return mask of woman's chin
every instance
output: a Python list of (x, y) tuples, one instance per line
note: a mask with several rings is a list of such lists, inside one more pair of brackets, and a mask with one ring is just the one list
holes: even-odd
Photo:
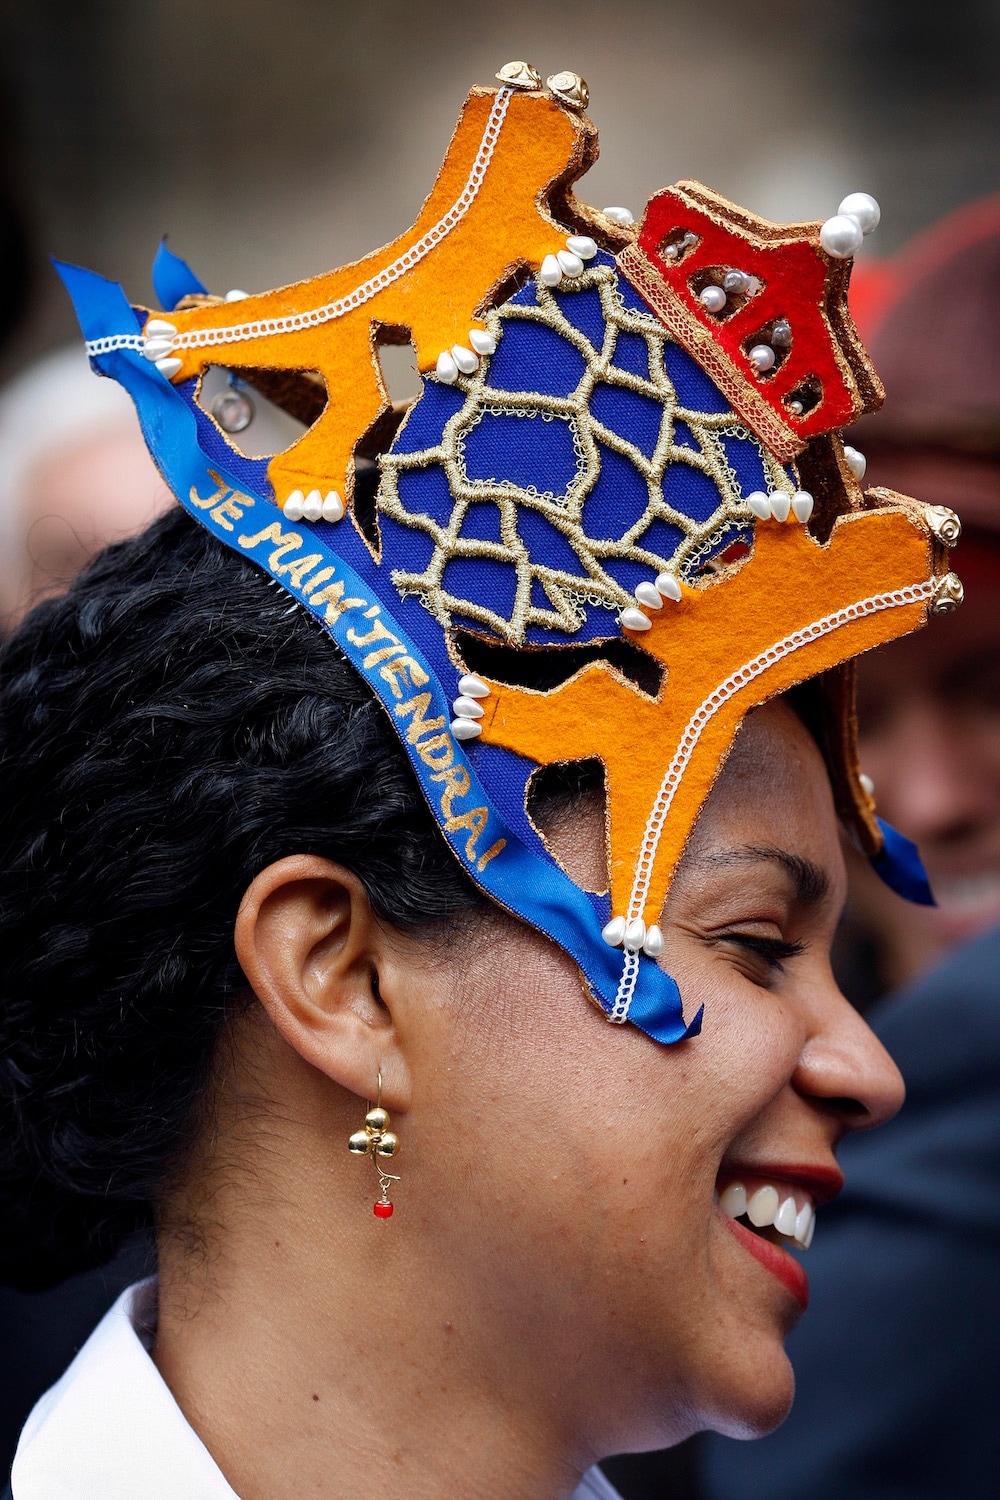
[[(792, 1366), (782, 1347), (770, 1354), (763, 1365), (751, 1356), (739, 1370), (733, 1372), (729, 1389), (719, 1393), (719, 1404), (702, 1427), (734, 1439), (749, 1440), (765, 1436), (778, 1427), (788, 1414), (794, 1398), (795, 1382)], [(755, 1352), (748, 1346), (748, 1354)]]

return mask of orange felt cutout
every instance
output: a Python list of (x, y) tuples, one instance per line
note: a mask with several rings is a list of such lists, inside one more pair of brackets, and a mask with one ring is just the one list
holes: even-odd
[[(820, 246), (820, 224), (777, 225), (757, 216), (695, 182), (683, 182), (654, 195), (647, 205), (636, 241), (619, 255), (619, 268), (661, 318), (672, 335), (699, 361), (751, 428), (784, 463), (794, 458), (811, 438), (849, 424), (880, 406), (885, 394), (856, 332), (846, 301), (851, 262), (832, 259)], [(758, 287), (748, 295), (732, 294), (719, 314), (712, 314), (699, 299), (707, 284), (719, 285), (727, 268), (755, 277)], [(748, 357), (753, 345), (769, 345), (776, 321), (789, 324), (791, 345), (776, 344), (777, 363), (770, 371), (759, 372)]]
[[(300, 440), (270, 461), (268, 471), (279, 506), (294, 489), (353, 493), (353, 453), (360, 439), (390, 407), (375, 344), (413, 339), (420, 371), (434, 369), (439, 355), (454, 345), (469, 346), (470, 329), (485, 327), (478, 311), (522, 267), (536, 271), (546, 255), (565, 248), (567, 229), (559, 227), (548, 206), (553, 197), (572, 210), (569, 188), (596, 156), (596, 131), (587, 118), (544, 93), (475, 89), (470, 92), (436, 181), (413, 227), (382, 249), (350, 265), (315, 278), (237, 301), (176, 311), (168, 316), (178, 331), (171, 354), (182, 360), (172, 379), (183, 382), (216, 362), (235, 369), (319, 371), (326, 383), (328, 401), (322, 415)], [(264, 326), (251, 337), (234, 330), (284, 317), (295, 319), (300, 326), (276, 332)], [(309, 323), (309, 315), (345, 299), (353, 304), (347, 310)], [(426, 235), (440, 225), (425, 256), (417, 253)], [(406, 263), (390, 281), (386, 274), (402, 257)], [(370, 296), (369, 281), (384, 277)]]
[[(697, 588), (683, 586), (683, 598), (652, 613), (651, 629), (629, 637), (669, 669), (656, 702), (603, 662), (591, 663), (561, 686), (546, 693), (495, 684), (485, 705), (482, 740), (509, 748), (541, 764), (597, 756), (606, 768), (612, 915), (643, 916), (648, 925), (658, 921), (669, 884), (689, 834), (744, 716), (759, 703), (872, 647), (922, 626), (938, 549), (913, 502), (901, 502), (840, 517), (824, 546), (798, 523), (758, 523), (753, 554), (724, 576)], [(651, 816), (670, 768), (674, 772), (659, 836), (651, 826)], [(917, 592), (872, 611), (855, 608), (863, 601), (915, 588)], [(811, 628), (831, 615), (836, 619), (824, 629)]]

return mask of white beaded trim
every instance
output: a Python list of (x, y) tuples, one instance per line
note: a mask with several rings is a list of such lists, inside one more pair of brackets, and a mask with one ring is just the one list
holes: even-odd
[(103, 337), (99, 339), (85, 342), (86, 351), (89, 357), (94, 357), (122, 349), (132, 349), (142, 353), (145, 342), (143, 334), (121, 334)]
[[(742, 688), (794, 651), (853, 621), (889, 609), (929, 600), (937, 582), (932, 579), (921, 584), (870, 597), (822, 618), (784, 638), (735, 671), (704, 700), (690, 720), (662, 782), (647, 823), (627, 914), (627, 922), (642, 916), (660, 837), (675, 793), (703, 730), (716, 713)], [(613, 1009), (607, 1016), (610, 1021), (621, 1025), (627, 1018), (639, 969), (638, 954), (626, 950), (622, 973)]]

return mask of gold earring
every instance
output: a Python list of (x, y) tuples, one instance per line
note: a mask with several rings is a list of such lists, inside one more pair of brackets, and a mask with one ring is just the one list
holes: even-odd
[(377, 1075), (377, 1098), (375, 1106), (369, 1108), (366, 1114), (364, 1128), (355, 1132), (349, 1137), (348, 1148), (351, 1153), (357, 1155), (370, 1155), (380, 1181), (381, 1197), (374, 1204), (374, 1215), (385, 1220), (393, 1215), (393, 1205), (388, 1194), (389, 1182), (401, 1180), (397, 1175), (387, 1173), (380, 1165), (379, 1158), (392, 1158), (398, 1153), (400, 1145), (398, 1138), (389, 1128), (391, 1116), (381, 1107), (382, 1087), (381, 1071)]

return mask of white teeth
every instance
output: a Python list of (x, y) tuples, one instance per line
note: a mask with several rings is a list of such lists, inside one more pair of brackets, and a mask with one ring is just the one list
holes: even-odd
[(739, 1182), (733, 1182), (725, 1189), (719, 1199), (720, 1206), (725, 1213), (735, 1219), (745, 1215), (747, 1211), (747, 1197), (744, 1185)]
[(764, 1184), (748, 1195), (744, 1182), (735, 1181), (728, 1184), (718, 1197), (719, 1207), (732, 1219), (747, 1217), (755, 1228), (762, 1229), (773, 1227), (800, 1249), (807, 1249), (811, 1243), (815, 1229), (815, 1212), (812, 1202), (808, 1199), (799, 1210), (794, 1195), (788, 1193), (782, 1198), (777, 1187), (771, 1184)]
[(758, 1189), (749, 1200), (747, 1210), (748, 1217), (753, 1225), (758, 1228), (766, 1227), (772, 1225), (779, 1206), (779, 1196), (777, 1190), (769, 1184)]
[(815, 1214), (811, 1204), (807, 1202), (798, 1213), (795, 1222), (794, 1238), (805, 1246), (807, 1242), (807, 1235), (810, 1241), (815, 1221)]
[(774, 1227), (781, 1233), (790, 1237), (794, 1234), (796, 1222), (796, 1206), (794, 1197), (788, 1196), (780, 1205), (774, 1219)]

